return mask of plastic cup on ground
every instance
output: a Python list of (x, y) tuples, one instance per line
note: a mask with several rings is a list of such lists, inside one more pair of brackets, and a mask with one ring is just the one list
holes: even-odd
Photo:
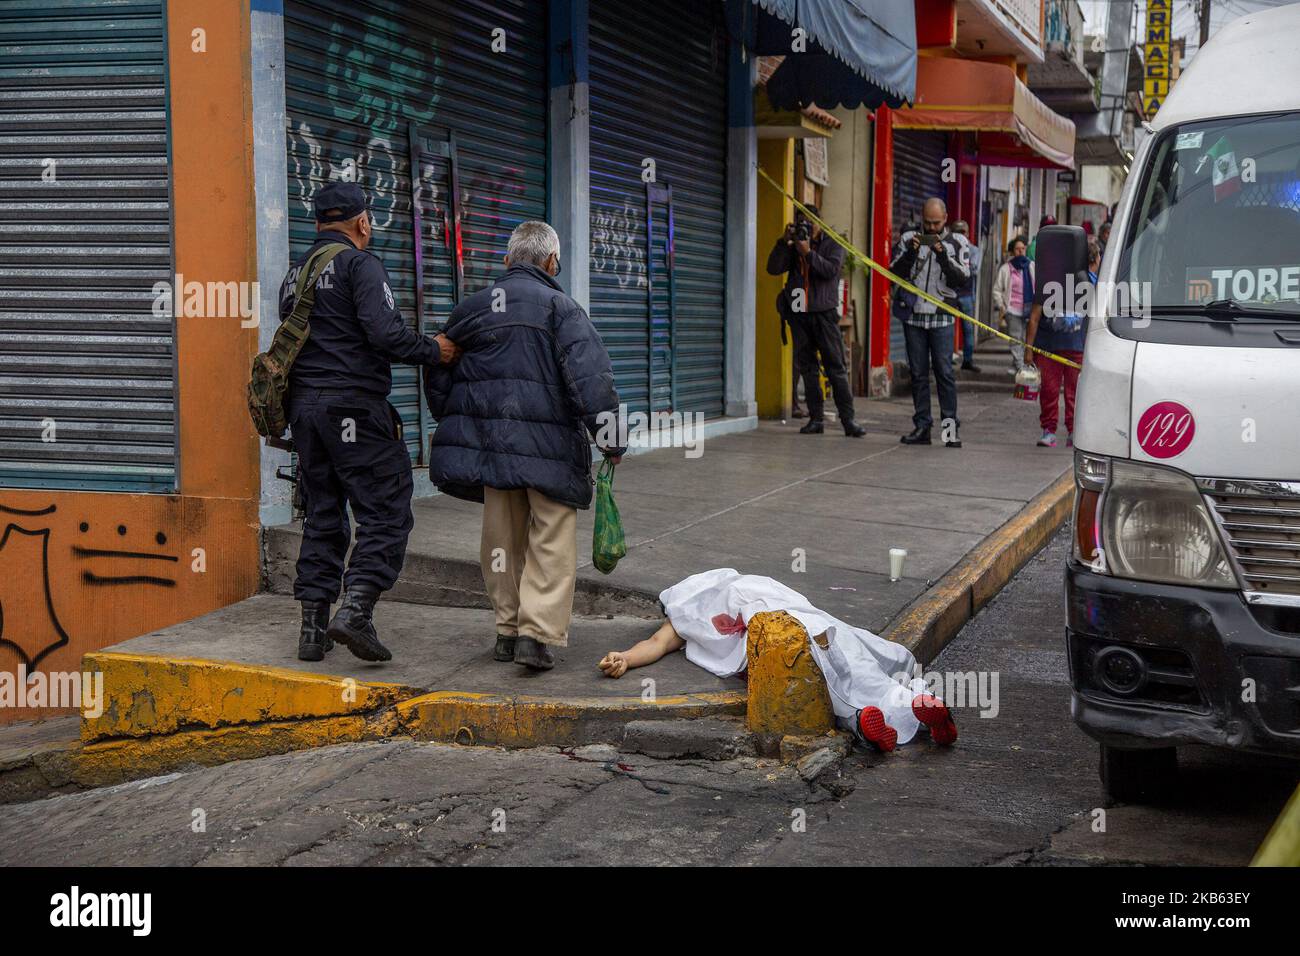
[(908, 552), (904, 549), (900, 548), (891, 548), (889, 552), (890, 564), (890, 579), (892, 583), (898, 581), (902, 578), (903, 564)]

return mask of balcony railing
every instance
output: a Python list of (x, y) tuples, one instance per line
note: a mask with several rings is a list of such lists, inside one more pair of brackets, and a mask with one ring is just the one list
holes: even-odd
[(1036, 45), (1042, 46), (1041, 16), (1043, 12), (1043, 0), (990, 0), (991, 5), (999, 10), (1007, 20)]

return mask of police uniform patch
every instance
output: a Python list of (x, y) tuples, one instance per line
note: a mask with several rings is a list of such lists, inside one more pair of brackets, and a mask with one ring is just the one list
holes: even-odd
[(383, 286), (386, 304), (391, 309), (395, 307), (395, 302), (393, 294), (389, 285), (386, 281)]

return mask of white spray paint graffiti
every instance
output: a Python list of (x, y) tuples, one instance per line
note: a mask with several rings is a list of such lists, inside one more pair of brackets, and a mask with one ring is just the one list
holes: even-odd
[(622, 210), (598, 210), (594, 216), (591, 231), (591, 268), (593, 272), (614, 274), (621, 288), (633, 287), (642, 288), (647, 286), (646, 255), (638, 234), (644, 234), (643, 220), (629, 200), (625, 200)]
[[(310, 212), (315, 186), (324, 180), (357, 181), (371, 193), (376, 228), (391, 226), (396, 211), (410, 207), (406, 190), (398, 188), (399, 175), (409, 168), (405, 132), (408, 121), (425, 122), (434, 118), (440, 97), (425, 91), (437, 89), (441, 63), (436, 51), (396, 45), (393, 38), (401, 36), (400, 25), (372, 16), (361, 37), (349, 36), (347, 27), (337, 23), (330, 26), (330, 42), (326, 52), (326, 98), (334, 118), (346, 126), (337, 128), (318, 123), (315, 129), (303, 119), (289, 129), (290, 174), (304, 211)], [(361, 126), (369, 136), (356, 154), (357, 135), (345, 125)], [(430, 64), (431, 75), (423, 65)]]
[(417, 199), (427, 216), (427, 227), (429, 231), (429, 238), (435, 242), (445, 242), (449, 224), (445, 222), (446, 212), (440, 205), (440, 192), (437, 177), (441, 171), (432, 163), (422, 165), (420, 169), (420, 178), (417, 184)]

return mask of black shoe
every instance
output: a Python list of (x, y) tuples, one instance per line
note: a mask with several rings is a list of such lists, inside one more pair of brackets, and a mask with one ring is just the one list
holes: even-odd
[(900, 443), (911, 445), (931, 445), (931, 432), (930, 428), (916, 427), (910, 432), (900, 438)]
[(517, 638), (513, 636), (508, 636), (497, 634), (493, 655), (493, 660), (503, 662), (510, 662), (514, 660), (515, 651)]
[(799, 429), (799, 434), (820, 434), (824, 433), (824, 424), (822, 420), (817, 419), (813, 419)]
[(962, 444), (959, 431), (959, 421), (952, 419), (945, 419), (945, 426), (941, 432), (946, 435), (948, 433), (947, 424), (952, 422), (951, 439), (945, 438), (944, 443), (945, 447), (952, 448), (961, 448)]
[(327, 636), (349, 649), (354, 656), (367, 661), (391, 661), (391, 652), (379, 641), (372, 619), (374, 605), (380, 596), (377, 588), (358, 585), (347, 590), (341, 606), (328, 625)]
[(859, 438), (865, 436), (866, 432), (865, 428), (851, 419), (843, 422), (843, 427), (846, 437)]
[(980, 373), (981, 369), (972, 362), (970, 361), (965, 361), (961, 364), (960, 368), (965, 371), (969, 371), (975, 373)]
[(534, 670), (548, 670), (554, 667), (554, 660), (550, 647), (532, 638), (520, 635), (516, 640), (513, 659), (515, 663), (523, 665)]
[(329, 619), (329, 603), (322, 601), (301, 601), (302, 619), (297, 658), (303, 661), (319, 662), (323, 660), (326, 652), (332, 649), (333, 643), (326, 634), (326, 629)]

